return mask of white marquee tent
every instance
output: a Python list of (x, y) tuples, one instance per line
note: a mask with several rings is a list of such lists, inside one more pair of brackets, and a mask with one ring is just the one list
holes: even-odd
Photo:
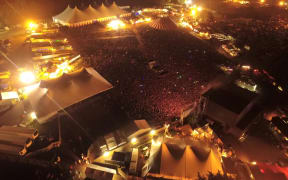
[(77, 26), (89, 24), (93, 23), (95, 21), (99, 21), (99, 22), (108, 20), (115, 19), (118, 17), (123, 17), (128, 16), (131, 14), (119, 8), (115, 2), (111, 5), (107, 7), (103, 4), (99, 7), (95, 9), (90, 4), (84, 11), (80, 10), (76, 7), (74, 8), (70, 8), (68, 4), (68, 6), (64, 11), (57, 15), (53, 17), (53, 21), (59, 23), (63, 25), (73, 26)]

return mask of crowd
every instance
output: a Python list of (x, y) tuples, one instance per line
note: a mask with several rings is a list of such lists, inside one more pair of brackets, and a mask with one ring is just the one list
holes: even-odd
[[(119, 109), (124, 112), (131, 119), (147, 119), (151, 124), (155, 124), (171, 120), (180, 116), (181, 111), (197, 101), (208, 82), (220, 73), (212, 65), (224, 60), (205, 45), (189, 35), (179, 30), (173, 31), (161, 31), (155, 30), (145, 25), (136, 28), (136, 34), (129, 29), (117, 31), (111, 31), (88, 33), (80, 37), (69, 33), (70, 41), (73, 45), (74, 49), (78, 50), (82, 56), (86, 59), (88, 65), (92, 66), (111, 83), (115, 87), (107, 94), (101, 97), (108, 100), (102, 103), (111, 104), (117, 104)], [(168, 72), (163, 75), (149, 69), (147, 64), (152, 60), (157, 62), (160, 68)], [(108, 105), (104, 105), (109, 109)]]

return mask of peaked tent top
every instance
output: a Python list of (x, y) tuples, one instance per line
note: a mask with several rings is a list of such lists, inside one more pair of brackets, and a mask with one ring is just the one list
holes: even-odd
[(64, 24), (75, 24), (85, 22), (90, 22), (94, 20), (109, 17), (115, 17), (119, 15), (126, 14), (127, 12), (118, 7), (116, 3), (114, 1), (112, 5), (108, 7), (104, 5), (104, 3), (101, 4), (101, 6), (95, 9), (90, 5), (84, 10), (83, 11), (78, 9), (76, 5), (75, 8), (70, 8), (69, 5), (67, 7), (63, 12), (53, 17), (53, 20), (56, 21), (56, 20)]
[(216, 150), (212, 149), (211, 150), (206, 160), (204, 161), (200, 159), (197, 156), (190, 146), (188, 144), (183, 150), (183, 147), (179, 147), (175, 144), (163, 143), (160, 147), (159, 151), (154, 155), (154, 159), (152, 162), (151, 169), (149, 172), (150, 175), (157, 174), (161, 174), (162, 177), (170, 178), (173, 177), (181, 178), (185, 177), (194, 179), (198, 177), (198, 171), (201, 175), (205, 175), (209, 172), (212, 172), (214, 174), (218, 173), (218, 171), (223, 172), (220, 158)]
[(68, 5), (64, 11), (60, 13), (53, 17), (53, 19), (63, 19), (63, 18), (68, 16), (73, 9), (69, 7), (71, 6)]
[(157, 19), (154, 21), (150, 23), (150, 26), (155, 29), (162, 30), (173, 30), (177, 29), (177, 25), (168, 17), (163, 17), (165, 18), (161, 18)]
[(71, 24), (80, 22), (85, 21), (87, 21), (88, 17), (87, 15), (76, 7), (75, 7), (70, 15), (67, 19), (65, 19), (67, 23)]
[(89, 19), (96, 19), (100, 17), (102, 17), (101, 13), (94, 8), (90, 5), (89, 4), (88, 9), (87, 7), (84, 11), (84, 14), (85, 12), (88, 17), (89, 15)]
[(113, 11), (114, 14), (123, 14), (128, 13), (120, 8), (119, 7), (114, 1), (112, 5), (108, 7), (111, 11)]

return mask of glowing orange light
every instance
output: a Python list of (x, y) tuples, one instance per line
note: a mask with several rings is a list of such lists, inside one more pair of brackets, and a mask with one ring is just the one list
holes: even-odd
[(191, 11), (191, 15), (194, 16), (196, 15), (196, 11), (194, 9)]
[(131, 143), (134, 144), (138, 143), (137, 142), (137, 137), (136, 139), (135, 137), (131, 139)]
[(34, 82), (36, 80), (35, 76), (32, 72), (28, 71), (26, 72), (22, 72), (20, 75), (20, 81), (25, 84), (29, 84)]
[(107, 27), (113, 29), (113, 30), (117, 30), (121, 28), (125, 28), (126, 25), (120, 20), (112, 20), (111, 22), (107, 24)]
[(103, 155), (104, 157), (108, 157), (110, 153), (107, 151), (105, 151)]
[(33, 31), (35, 31), (36, 28), (37, 30), (38, 26), (38, 25), (32, 21), (28, 21), (26, 24), (27, 28), (28, 28)]
[(202, 11), (202, 7), (198, 6), (200, 7), (197, 7), (197, 9), (198, 11)]

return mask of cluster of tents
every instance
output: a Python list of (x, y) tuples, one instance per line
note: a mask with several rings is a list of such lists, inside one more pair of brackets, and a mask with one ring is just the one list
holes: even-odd
[(99, 7), (95, 8), (90, 5), (85, 10), (81, 10), (76, 7), (74, 8), (70, 8), (69, 4), (68, 6), (64, 11), (57, 15), (53, 17), (53, 21), (60, 24), (70, 26), (78, 26), (90, 24), (97, 21), (100, 22), (115, 19), (118, 17), (125, 17), (130, 15), (131, 14), (123, 10), (114, 2), (112, 5), (108, 6), (108, 7), (103, 4)]
[(223, 173), (222, 165), (220, 156), (216, 149), (201, 141), (191, 141), (184, 143), (181, 139), (173, 138), (158, 147), (152, 145), (151, 154), (146, 164), (148, 172), (142, 172), (151, 177), (163, 178), (172, 179), (197, 179), (198, 175), (204, 176), (211, 172), (212, 174)]

